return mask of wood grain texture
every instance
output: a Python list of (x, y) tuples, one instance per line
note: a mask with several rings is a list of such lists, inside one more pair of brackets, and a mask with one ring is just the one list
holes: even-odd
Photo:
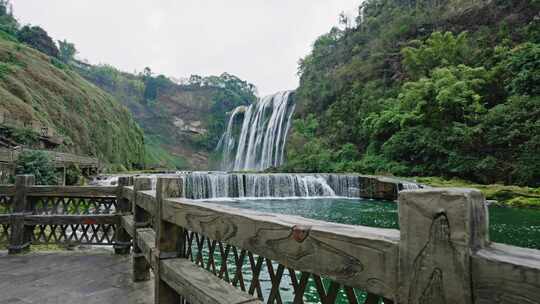
[(363, 289), (388, 298), (395, 298), (397, 290), (397, 270), (399, 231), (395, 230), (336, 224), (290, 216), (249, 211), (214, 204), (195, 202), (184, 199), (167, 199), (163, 205), (163, 218), (167, 221), (207, 236), (215, 240), (227, 243), (271, 259), (293, 269), (317, 274), (330, 278), (338, 283)]
[(135, 225), (134, 220), (132, 215), (126, 215), (120, 217), (120, 223), (121, 225), (127, 232), (133, 239), (135, 235)]
[(134, 186), (127, 186), (123, 187), (122, 195), (123, 197), (124, 198), (132, 202), (134, 201), (134, 194), (135, 196)]
[(96, 197), (117, 197), (118, 187), (114, 186), (33, 186), (28, 188), (27, 196), (43, 196), (66, 197), (89, 197), (87, 198)]
[(11, 229), (10, 238), (10, 242), (8, 248), (9, 254), (16, 254), (21, 253), (29, 249), (31, 242), (31, 236), (33, 231), (33, 227), (24, 225), (24, 214), (30, 210), (30, 204), (27, 198), (29, 188), (33, 186), (35, 182), (34, 176), (30, 175), (17, 175), (15, 181), (16, 192), (13, 198), (13, 203), (12, 212), (14, 213), (10, 219), (10, 225)]
[(146, 191), (141, 191), (137, 192), (136, 198), (136, 202), (138, 206), (139, 206), (148, 212), (153, 216), (155, 216), (156, 212), (156, 207), (157, 203), (156, 198), (156, 191), (150, 190)]
[(470, 258), (471, 252), (485, 247), (488, 243), (487, 234), (487, 209), (483, 195), (478, 190), (454, 189), (428, 189), (424, 190), (408, 191), (401, 192), (399, 199), (399, 215), (401, 239), (399, 245), (400, 299), (399, 303), (410, 304), (473, 304), (472, 281)]
[(473, 256), (472, 263), (475, 299), (477, 304), (540, 304), (540, 251), (516, 247), (500, 244), (493, 244), (489, 247), (479, 251)]
[(121, 216), (117, 215), (26, 215), (24, 218), (25, 225), (66, 225), (89, 224), (95, 225), (98, 224), (110, 224), (119, 225), (121, 222)]
[(148, 263), (152, 268), (152, 269), (156, 269), (156, 260), (157, 262), (156, 256), (155, 237), (155, 233), (152, 229), (148, 228), (142, 228), (136, 230), (137, 237), (136, 238), (138, 247), (140, 248), (142, 254), (145, 258)]
[(176, 259), (161, 260), (160, 265), (162, 279), (178, 293), (182, 295), (190, 304), (226, 304), (261, 303), (258, 299), (238, 289), (215, 276), (211, 273), (197, 266), (190, 261), (185, 259), (180, 258)]
[[(134, 229), (145, 227), (149, 227), (151, 224), (151, 214), (139, 206), (136, 202), (140, 200), (141, 195), (140, 191), (151, 190), (152, 186), (152, 182), (150, 178), (135, 178), (134, 182), (133, 208), (133, 221)], [(142, 255), (142, 251), (137, 241), (138, 236), (135, 232), (134, 237), (134, 244), (133, 267), (132, 266), (133, 274), (133, 281), (138, 282), (150, 280), (150, 270), (151, 266), (149, 261)], [(155, 247), (155, 235), (152, 243)]]
[[(124, 187), (133, 185), (133, 176), (123, 176), (118, 178), (118, 184), (116, 192), (116, 200), (117, 202), (116, 213), (121, 215), (125, 215), (131, 212), (131, 202), (127, 199), (123, 197), (123, 191)], [(114, 249), (116, 254), (130, 254), (132, 239), (128, 232), (121, 226), (117, 226), (117, 228), (115, 231), (115, 240)]]
[(0, 185), (0, 194), (4, 196), (14, 196), (15, 192), (15, 186), (13, 185)]
[(161, 278), (160, 260), (182, 257), (184, 250), (185, 243), (183, 229), (175, 224), (163, 220), (163, 205), (166, 199), (172, 197), (181, 197), (183, 189), (183, 179), (175, 177), (162, 177), (157, 179), (156, 194), (156, 211), (155, 213), (156, 223), (154, 227), (156, 235), (156, 253), (158, 262), (155, 266), (155, 304), (177, 304), (180, 300), (180, 295)]

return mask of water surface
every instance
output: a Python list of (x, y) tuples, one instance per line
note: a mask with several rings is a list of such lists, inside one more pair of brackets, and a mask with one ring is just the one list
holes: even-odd
[[(357, 199), (322, 198), (320, 199), (293, 199), (281, 200), (269, 199), (241, 200), (222, 202), (219, 203), (238, 208), (274, 213), (294, 215), (331, 222), (355, 225), (361, 225), (382, 228), (392, 228), (399, 229), (397, 203), (373, 200)], [(496, 207), (489, 207), (490, 227), (490, 239), (495, 242), (536, 249), (540, 249), (540, 210), (528, 209), (520, 209)]]
[[(399, 229), (397, 204), (392, 202), (358, 199), (338, 199), (334, 198), (302, 199), (251, 199), (220, 201), (211, 201), (211, 203), (221, 204), (233, 207), (264, 212), (292, 215), (331, 222), (354, 225), (361, 225), (374, 227)], [(540, 210), (514, 209), (491, 207), (489, 211), (490, 219), (490, 236), (493, 241), (518, 246), (540, 249)], [(283, 303), (292, 303), (294, 297), (290, 275), (285, 271), (280, 287)], [(322, 303), (318, 297), (315, 283), (310, 278), (304, 298), (304, 303)], [(261, 286), (263, 295), (267, 298), (272, 287), (268, 272), (263, 268), (261, 275)], [(241, 269), (248, 286), (251, 281), (252, 273), (248, 262)], [(349, 303), (342, 288), (335, 303), (342, 304)], [(356, 290), (357, 301), (362, 304), (366, 295), (361, 290)], [(219, 254), (213, 253), (216, 264), (221, 265)], [(234, 266), (229, 266), (230, 276), (234, 277)], [(203, 253), (206, 264), (208, 260), (208, 252), (206, 249)], [(234, 258), (229, 258), (228, 265), (234, 265)], [(329, 280), (323, 280), (327, 288), (329, 284)], [(274, 271), (277, 267), (277, 263), (273, 263)], [(296, 273), (298, 278), (301, 273)]]

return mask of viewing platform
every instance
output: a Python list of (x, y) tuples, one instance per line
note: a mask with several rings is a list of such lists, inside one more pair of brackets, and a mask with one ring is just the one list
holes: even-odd
[[(209, 304), (272, 303), (461, 304), (518, 304), (540, 304), (540, 251), (489, 242), (488, 212), (481, 192), (469, 189), (430, 189), (403, 191), (399, 195), (399, 230), (339, 224), (293, 216), (246, 210), (184, 198), (184, 181), (181, 176), (159, 177), (155, 189), (150, 178), (120, 177), (118, 186), (85, 187), (35, 186), (33, 176), (16, 177), (16, 185), (0, 185), (0, 244), (6, 244), (11, 256), (0, 256), (1, 290), (0, 303), (108, 303)], [(75, 252), (25, 254), (34, 244), (99, 245), (112, 247), (115, 253)]]
[(102, 304), (106, 303), (123, 304), (140, 304), (153, 303), (153, 282), (144, 282), (134, 283), (131, 278), (130, 256), (114, 255), (112, 250), (92, 249), (90, 250), (34, 253), (22, 255), (7, 255), (7, 252), (0, 252), (0, 304), (14, 304), (18, 303), (31, 304), (59, 304), (63, 303), (78, 304)]

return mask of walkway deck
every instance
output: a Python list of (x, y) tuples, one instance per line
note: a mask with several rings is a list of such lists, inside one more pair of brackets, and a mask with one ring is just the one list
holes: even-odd
[(153, 282), (133, 283), (131, 279), (130, 257), (114, 255), (111, 251), (100, 249), (95, 249), (90, 251), (70, 252), (38, 253), (16, 256), (9, 256), (4, 252), (0, 252), (0, 304), (62, 304), (66, 303), (75, 304), (81, 303), (88, 304), (106, 303), (121, 304), (140, 304), (153, 302)]

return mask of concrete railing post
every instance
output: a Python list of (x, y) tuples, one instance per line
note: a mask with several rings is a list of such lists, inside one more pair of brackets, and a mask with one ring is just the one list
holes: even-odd
[(31, 211), (30, 202), (27, 197), (27, 187), (35, 185), (35, 179), (33, 175), (17, 175), (15, 181), (16, 192), (13, 201), (13, 208), (10, 223), (11, 230), (10, 237), (10, 241), (8, 249), (9, 254), (17, 254), (29, 250), (31, 242), (33, 230), (33, 227), (26, 227), (24, 223), (25, 214)]
[[(126, 177), (120, 177), (118, 181), (117, 200), (117, 213), (123, 215), (131, 212), (131, 208), (130, 203), (128, 199), (124, 198), (123, 191), (124, 187), (133, 185), (133, 177), (124, 176)], [(115, 254), (120, 254), (125, 255), (130, 253), (131, 242), (131, 238), (128, 232), (120, 225), (118, 225), (116, 231), (114, 248)]]
[(184, 232), (182, 228), (176, 225), (163, 220), (163, 208), (164, 202), (167, 198), (176, 197), (182, 197), (183, 187), (183, 179), (172, 177), (170, 178), (158, 178), (156, 189), (156, 198), (157, 202), (156, 215), (156, 223), (154, 228), (156, 232), (156, 264), (154, 273), (155, 277), (155, 304), (177, 304), (180, 300), (180, 295), (165, 282), (161, 279), (160, 268), (161, 260), (179, 258), (185, 256), (185, 247)]
[(136, 230), (140, 228), (146, 228), (151, 226), (151, 215), (145, 210), (136, 204), (139, 199), (140, 201), (140, 194), (137, 192), (143, 191), (152, 190), (152, 180), (149, 178), (135, 178), (134, 183), (134, 192), (132, 205), (134, 224), (135, 234), (134, 232), (133, 249), (133, 281), (136, 282), (146, 281), (150, 280), (150, 265), (143, 254), (137, 243), (137, 235)]
[(483, 196), (478, 190), (456, 189), (428, 189), (422, 190), (401, 192), (399, 199), (399, 216), (401, 236), (399, 250), (399, 303), (408, 304), (473, 304), (471, 262), (471, 254), (488, 245), (488, 229), (487, 210)]

